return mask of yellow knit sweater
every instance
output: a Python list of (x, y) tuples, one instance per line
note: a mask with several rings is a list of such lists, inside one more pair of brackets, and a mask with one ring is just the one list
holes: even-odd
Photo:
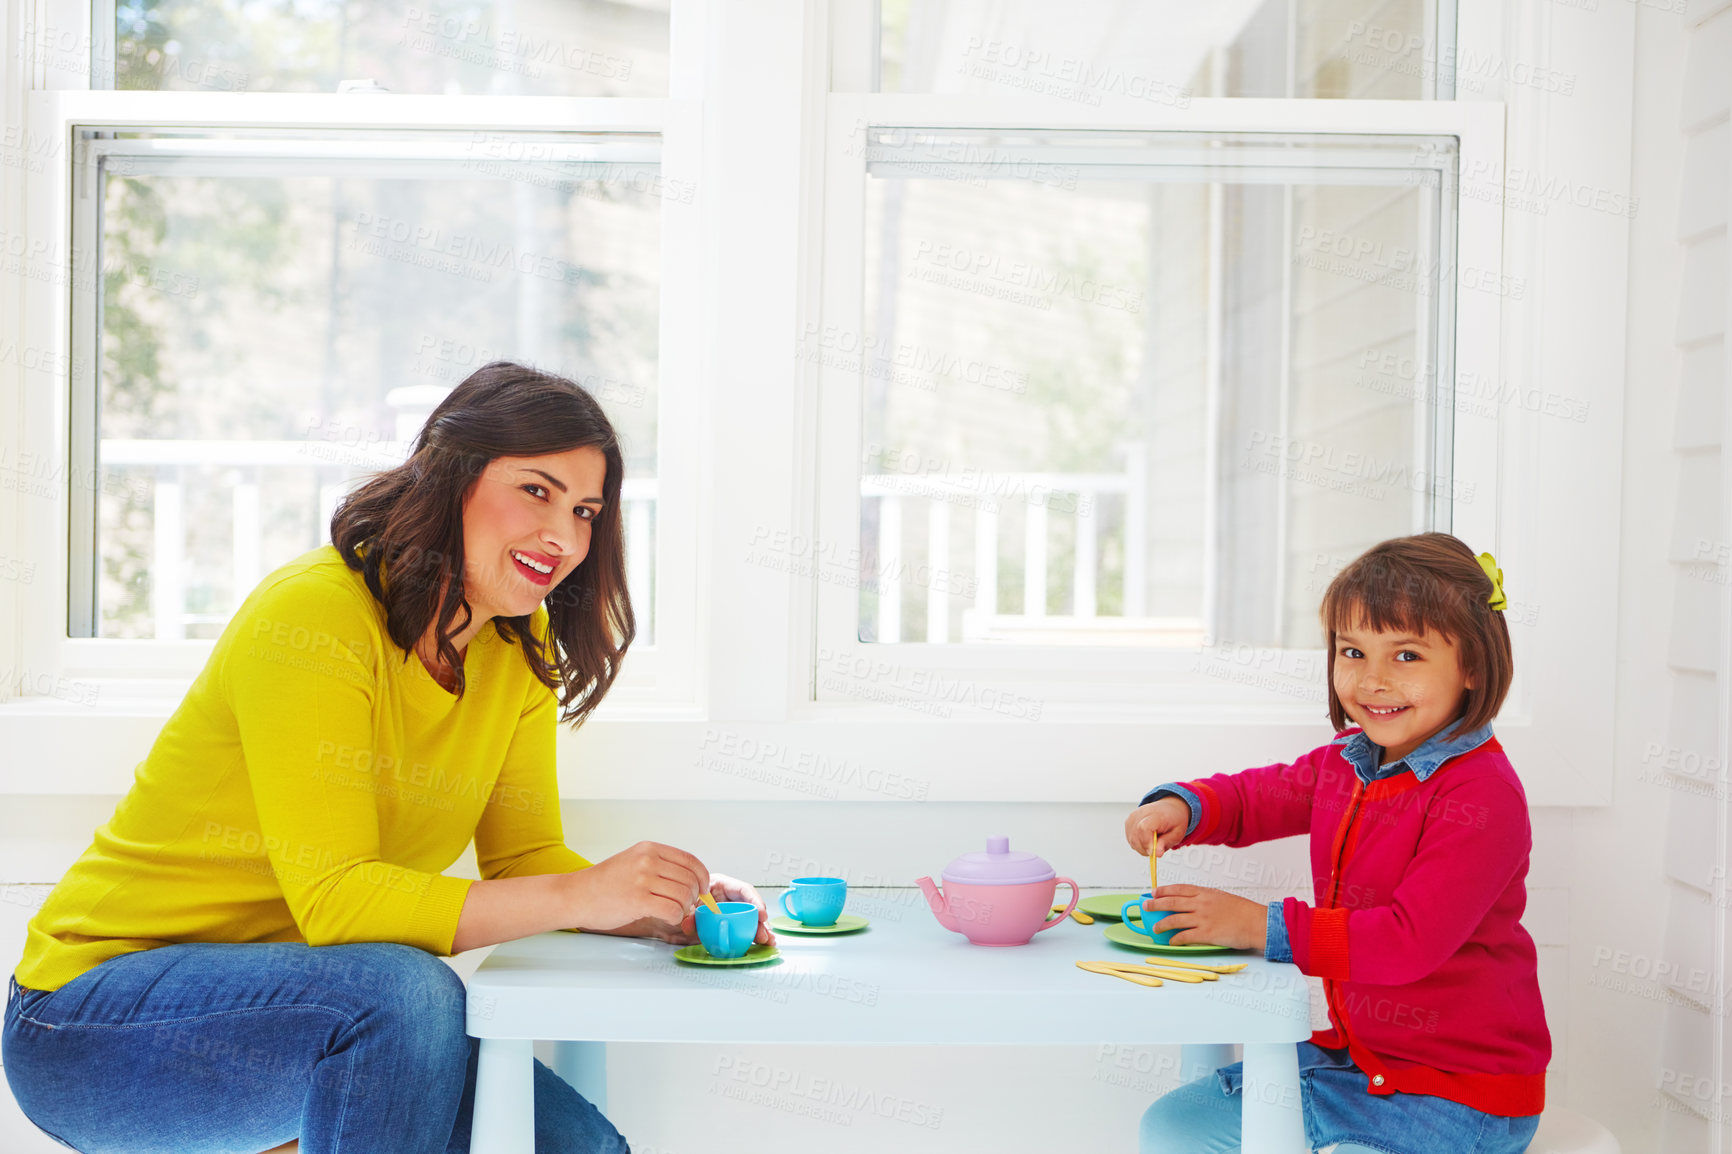
[[(466, 692), (459, 701), (389, 639), (383, 606), (328, 545), (272, 573), (248, 598), (220, 637), (204, 669), (161, 731), (130, 790), (32, 920), (16, 978), (23, 987), (53, 991), (109, 958), (134, 951), (187, 942), (398, 942), (448, 956), (470, 880), (442, 875), (474, 838), (480, 872), (487, 879), (571, 871), (591, 864), (564, 845), (554, 762), (557, 698), (531, 674), (519, 648), (486, 626), (464, 653)], [(535, 628), (547, 629), (545, 611), (537, 611)]]

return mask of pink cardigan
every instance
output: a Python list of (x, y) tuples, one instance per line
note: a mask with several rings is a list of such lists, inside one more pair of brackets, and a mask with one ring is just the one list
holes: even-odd
[(1535, 944), (1521, 925), (1531, 842), (1525, 793), (1499, 743), (1495, 738), (1442, 764), (1424, 783), (1407, 771), (1365, 785), (1335, 743), (1312, 750), (1290, 765), (1279, 764), (1182, 783), (1201, 800), (1201, 815), (1187, 843), (1242, 845), (1308, 833), (1316, 905), (1287, 898), (1282, 911), (1295, 963), (1304, 973), (1324, 978), (1332, 1029), (1313, 1034), (1315, 1045), (1348, 1049), (1373, 1095), (1400, 1092), (1436, 1095), (1500, 1116), (1540, 1114), (1551, 1046), (1538, 987)]

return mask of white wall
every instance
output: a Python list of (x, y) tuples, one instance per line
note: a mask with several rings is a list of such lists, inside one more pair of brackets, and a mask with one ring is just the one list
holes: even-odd
[[(1674, 248), (1655, 235), (1655, 249), (1681, 262), (1671, 378), (1678, 382), (1672, 443), (1677, 493), (1667, 551), (1673, 600), (1667, 649), (1669, 706), (1659, 758), (1662, 770), (1647, 780), (1667, 794), (1665, 875), (1666, 929), (1657, 961), (1681, 976), (1665, 981), (1674, 995), (1665, 1000), (1659, 1062), (1660, 1135), (1665, 1150), (1723, 1150), (1732, 1145), (1731, 1096), (1725, 1088), (1726, 842), (1728, 804), (1725, 768), (1727, 703), (1728, 565), (1719, 550), (1727, 540), (1728, 478), (1724, 465), (1726, 399), (1732, 379), (1727, 306), (1732, 259), (1726, 245), (1732, 185), (1727, 166), (1732, 152), (1732, 6), (1720, 0), (1692, 5), (1686, 21), (1689, 49), (1677, 109), (1678, 134), (1655, 132), (1656, 139), (1681, 152), (1682, 183), (1673, 222)], [(1714, 975), (1718, 980), (1690, 981), (1697, 974)]]

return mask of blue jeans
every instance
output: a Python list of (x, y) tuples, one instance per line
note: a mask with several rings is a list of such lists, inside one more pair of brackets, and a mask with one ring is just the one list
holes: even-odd
[[(1523, 1154), (1538, 1126), (1538, 1116), (1508, 1117), (1488, 1114), (1443, 1098), (1414, 1094), (1372, 1095), (1365, 1093), (1365, 1075), (1340, 1051), (1327, 1051), (1310, 1043), (1298, 1043), (1304, 1131), (1309, 1148), (1344, 1154)], [(1234, 1063), (1168, 1093), (1148, 1108), (1141, 1121), (1139, 1143), (1140, 1154), (1236, 1154), (1241, 1147), (1242, 1064)]]
[[(1139, 1154), (1238, 1154), (1241, 1148), (1241, 1100), (1239, 1095), (1228, 1095), (1221, 1090), (1216, 1075), (1211, 1073), (1163, 1096), (1147, 1109), (1141, 1121), (1139, 1139)], [(1334, 1154), (1383, 1154), (1371, 1148), (1351, 1143), (1341, 1143), (1334, 1147)]]
[[(439, 959), (415, 947), (381, 942), (314, 947), (296, 943), (171, 945), (114, 957), (52, 992), (28, 990), (11, 981), (0, 1047), (6, 1078), (23, 1113), (58, 1142), (87, 1154), (256, 1154), (298, 1138), (302, 1154), (468, 1154), (479, 1045), (465, 1034), (465, 989), (461, 978)], [(538, 1061), (534, 1070), (536, 1154), (629, 1154), (625, 1140), (590, 1103)]]

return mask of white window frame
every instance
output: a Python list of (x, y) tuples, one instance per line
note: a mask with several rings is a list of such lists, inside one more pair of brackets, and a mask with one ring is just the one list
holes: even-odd
[[(815, 800), (825, 796), (703, 766), (705, 751), (731, 747), (746, 770), (839, 759), (862, 786), (839, 785), (842, 799), (893, 800), (911, 795), (870, 784), (893, 773), (918, 785), (912, 797), (940, 802), (1130, 802), (1156, 781), (1283, 760), (1328, 736), (1313, 706), (1178, 708), (1158, 704), (1162, 682), (1139, 682), (1146, 704), (1056, 708), (1036, 722), (980, 716), (947, 720), (867, 703), (817, 701), (818, 603), (812, 583), (741, 559), (764, 530), (814, 535), (820, 528), (821, 380), (790, 355), (818, 316), (828, 274), (825, 143), (835, 104), (871, 90), (871, 58), (853, 49), (876, 34), (872, 0), (790, 5), (674, 0), (671, 105), (689, 100), (702, 137), (689, 304), (700, 320), (663, 362), (662, 470), (689, 467), (695, 491), (694, 565), (661, 564), (663, 577), (686, 580), (693, 626), (690, 699), (635, 706), (616, 693), (577, 735), (561, 730), (562, 795), (598, 799)], [(1545, 215), (1502, 209), (1501, 274), (1526, 279), (1522, 298), (1458, 293), (1457, 334), (1498, 322), (1497, 350), (1461, 343), (1461, 370), (1484, 361), (1491, 380), (1586, 399), (1590, 418), (1577, 426), (1506, 404), (1489, 432), (1456, 428), (1456, 473), (1495, 482), (1495, 495), (1456, 509), (1454, 531), (1504, 565), (1512, 599), (1539, 601), (1537, 624), (1515, 626), (1520, 685), (1497, 726), (1535, 806), (1609, 804), (1616, 672), (1607, 614), (1617, 601), (1629, 221), (1558, 208)], [(1461, 0), (1460, 51), (1565, 70), (1584, 81), (1572, 103), (1520, 86), (1483, 106), (1418, 102), (1380, 109), (1323, 101), (1192, 101), (1184, 117), (1094, 109), (1086, 121), (1214, 131), (1303, 124), (1448, 134), (1464, 115), (1510, 126), (1493, 168), (1462, 201), (1464, 230), (1473, 204), (1495, 205), (1498, 184), (1530, 174), (1628, 196), (1635, 8), (1602, 5), (1587, 25), (1557, 20), (1544, 4), (1514, 14), (1495, 0)], [(106, 693), (95, 709), (34, 696), (0, 705), (0, 793), (121, 793), (175, 700), (167, 695), (142, 706)], [(65, 522), (37, 512), (28, 523), (0, 514), (0, 559), (35, 561), (32, 580), (0, 580), (0, 661), (28, 662), (41, 647), (43, 620), (61, 625)], [(65, 443), (64, 414), (41, 401), (50, 374), (0, 363), (0, 446), (12, 452)], [(0, 101), (19, 105), (19, 90), (86, 89), (89, 75), (36, 70), (25, 82), (25, 52), (0, 59)], [(0, 212), (10, 233), (30, 228), (14, 206), (39, 199), (39, 177), (0, 168)], [(37, 295), (14, 277), (0, 279), (0, 316), (23, 339), (22, 308)], [(872, 95), (866, 107), (900, 122), (956, 112), (960, 104), (895, 109)], [(431, 120), (457, 114), (437, 98), (390, 97), (399, 112), (421, 100)], [(691, 366), (683, 404), (673, 399), (676, 359)], [(994, 116), (1023, 119), (1013, 102), (993, 100)], [(142, 678), (160, 667), (146, 652), (132, 668)], [(139, 122), (137, 93), (125, 93), (126, 121)], [(78, 11), (65, 0), (37, 0), (38, 10)], [(0, 492), (0, 511), (25, 510), (17, 495)]]
[[(1189, 649), (981, 644), (863, 643), (857, 640), (858, 592), (844, 585), (818, 584), (806, 642), (818, 673), (810, 700), (814, 718), (869, 715), (891, 727), (906, 708), (859, 700), (859, 694), (824, 690), (824, 671), (895, 669), (884, 684), (972, 681), (1015, 702), (1034, 703), (1041, 724), (1006, 727), (1000, 756), (1009, 757), (1036, 730), (1075, 726), (1080, 745), (1116, 762), (1134, 747), (1164, 746), (1189, 759), (1205, 757), (1221, 738), (1197, 732), (1199, 722), (1287, 729), (1292, 749), (1317, 736), (1317, 706), (1195, 672), (1199, 654)], [(1120, 105), (1068, 111), (1042, 99), (842, 93), (829, 98), (823, 243), (825, 255), (821, 324), (843, 332), (859, 332), (864, 281), (866, 154), (860, 146), (861, 126), (892, 128), (1042, 130), (1101, 129), (1208, 134), (1259, 133), (1455, 138), (1462, 171), (1494, 164), (1503, 156), (1503, 105), (1478, 102), (1198, 99), (1184, 107)], [(809, 385), (818, 399), (816, 541), (855, 541), (859, 534), (862, 374), (820, 362)], [(1456, 422), (1454, 466), (1456, 481), (1479, 485), (1475, 501), (1454, 508), (1453, 530), (1468, 540), (1491, 540), (1497, 480), (1495, 427)], [(1458, 367), (1461, 372), (1496, 372), (1501, 322), (1495, 299), (1457, 285), (1455, 326)], [(1502, 243), (1502, 216), (1495, 205), (1463, 196), (1457, 218), (1457, 253), (1439, 254), (1448, 269), (1497, 267)], [(1127, 729), (1128, 746), (1110, 749), (1098, 735), (1101, 724)]]
[[(28, 236), (70, 238), (79, 197), (77, 138), (81, 130), (108, 127), (191, 128), (216, 131), (257, 129), (434, 130), (449, 132), (597, 132), (652, 134), (660, 140), (660, 168), (665, 187), (694, 187), (701, 126), (696, 102), (670, 99), (404, 96), (81, 91), (35, 92), (30, 101), (30, 130), (40, 138), (64, 141), (74, 163), (55, 166), (38, 181), (28, 202)], [(693, 695), (697, 477), (689, 448), (697, 436), (689, 416), (696, 385), (694, 347), (669, 335), (695, 329), (696, 302), (690, 266), (698, 215), (696, 205), (668, 196), (661, 199), (661, 334), (658, 353), (658, 451), (656, 641), (632, 650), (614, 691), (622, 707), (689, 702)], [(21, 637), (22, 664), (36, 678), (96, 684), (117, 696), (176, 697), (197, 674), (215, 643), (208, 640), (127, 640), (67, 637), (70, 495), (64, 486), (59, 499), (25, 502), (22, 532), (45, 560)], [(25, 303), (26, 331), (45, 335), (55, 363), (68, 368), (48, 386), (26, 390), (23, 409), (24, 444), (41, 447), (43, 473), (68, 478), (73, 468), (70, 426), (71, 368), (95, 371), (86, 352), (75, 346), (74, 308), (93, 312), (94, 285), (81, 291), (34, 292)]]
[[(1193, 101), (1188, 108), (1090, 110), (1087, 116), (1055, 111), (1051, 101), (888, 95), (845, 95), (831, 98), (827, 151), (823, 331), (862, 331), (867, 154), (860, 146), (861, 128), (1055, 130), (1086, 128), (1199, 134), (1256, 133), (1456, 139), (1461, 168), (1494, 163), (1503, 153), (1501, 106), (1478, 103), (1214, 100)], [(854, 669), (893, 662), (911, 677), (971, 678), (1061, 709), (1081, 701), (1120, 701), (1142, 716), (1190, 717), (1195, 709), (1225, 709), (1243, 720), (1266, 721), (1290, 715), (1290, 709), (1245, 686), (1190, 672), (1199, 660), (1194, 649), (1109, 646), (1092, 647), (987, 643), (858, 642), (858, 593), (837, 583), (819, 583), (816, 610), (818, 660)], [(862, 373), (848, 366), (816, 361), (821, 479), (816, 539), (832, 543), (859, 539)], [(1457, 222), (1457, 252), (1438, 254), (1444, 270), (1497, 268), (1502, 239), (1500, 214), (1485, 202), (1462, 197)], [(1499, 326), (1495, 302), (1457, 287), (1456, 350), (1471, 350), (1461, 371), (1482, 371), (1496, 364)], [(1485, 462), (1496, 429), (1457, 427), (1455, 462)], [(1476, 501), (1455, 506), (1454, 529), (1472, 540), (1482, 536), (1487, 525)], [(1456, 463), (1455, 482), (1496, 488), (1495, 470), (1462, 471)], [(1161, 700), (1149, 704), (1145, 686), (1161, 681)], [(847, 700), (819, 685), (816, 700)]]

